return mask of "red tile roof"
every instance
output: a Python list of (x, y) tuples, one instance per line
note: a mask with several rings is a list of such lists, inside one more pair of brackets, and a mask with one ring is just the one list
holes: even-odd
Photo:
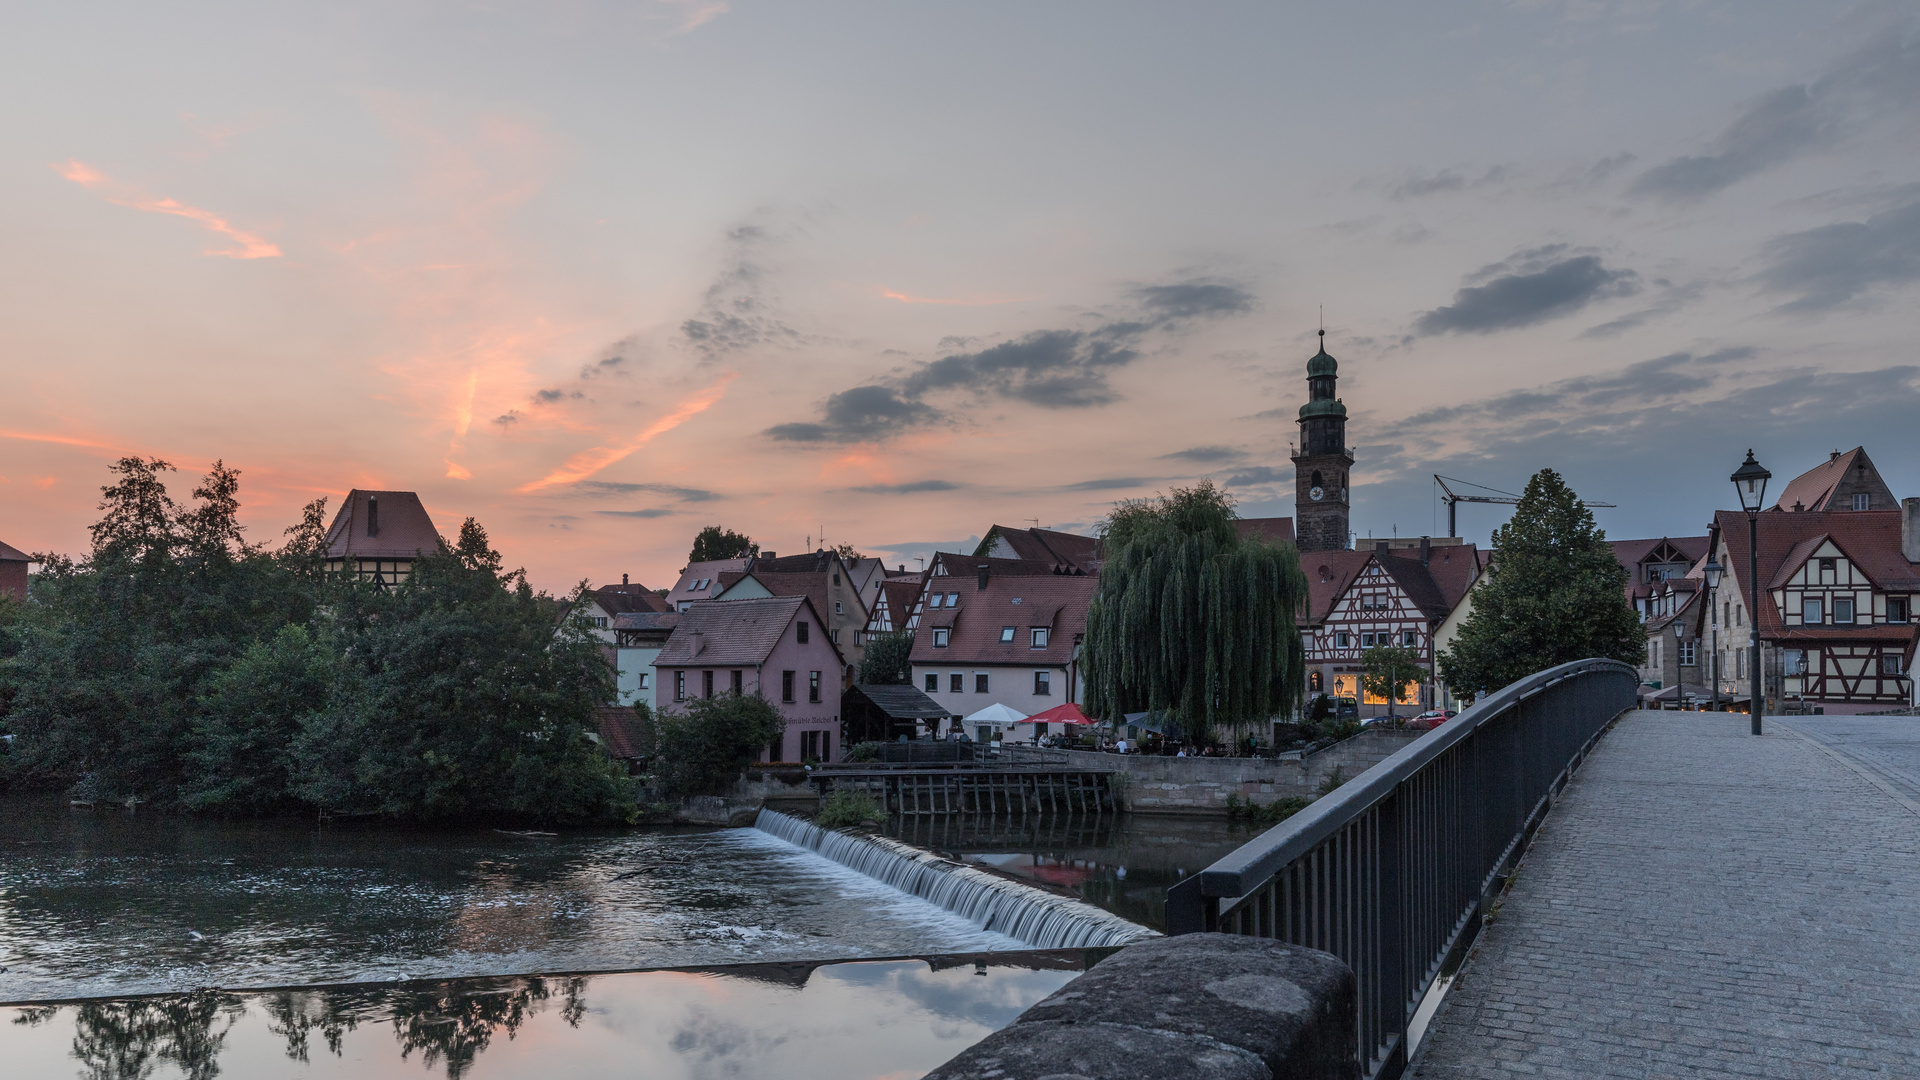
[(1240, 518), (1235, 521), (1236, 529), (1241, 537), (1259, 536), (1275, 543), (1293, 543), (1296, 539), (1294, 519), (1290, 517), (1271, 517), (1269, 518)]
[[(915, 636), (910, 662), (919, 664), (1064, 666), (1072, 657), (1077, 639), (1085, 634), (1088, 607), (1099, 584), (1095, 576), (1052, 575), (991, 577), (983, 591), (974, 580), (960, 579), (944, 589), (960, 593), (959, 608), (925, 611)], [(952, 631), (949, 647), (935, 648), (932, 643), (933, 617), (944, 619)], [(1043, 649), (1031, 649), (1029, 630), (1036, 626), (1049, 626), (1048, 645)], [(1016, 627), (1012, 642), (1001, 642), (1002, 627)]]
[(1856, 461), (1864, 456), (1864, 447), (1857, 447), (1852, 450), (1834, 456), (1790, 481), (1783, 489), (1773, 508), (1779, 510), (1824, 511), (1838, 509), (1827, 505), (1836, 487)]
[[(1781, 513), (1764, 512), (1758, 515), (1759, 568), (1764, 581), (1773, 582), (1788, 559), (1798, 553), (1802, 561), (1818, 546), (1807, 543), (1823, 536), (1832, 539), (1879, 590), (1920, 592), (1920, 566), (1906, 561), (1901, 548), (1901, 511), (1856, 511)], [(1756, 612), (1761, 632), (1771, 637), (1783, 636), (1783, 623), (1766, 588), (1758, 603), (1748, 593), (1748, 518), (1741, 511), (1718, 511), (1714, 520), (1716, 533), (1724, 536), (1728, 557), (1725, 580), (1739, 589), (1749, 609)], [(1841, 630), (1840, 633), (1860, 637), (1860, 630)]]
[(651, 733), (632, 708), (625, 706), (604, 706), (593, 709), (601, 746), (616, 760), (634, 760), (646, 757), (652, 740)]
[(325, 537), (325, 558), (410, 559), (422, 553), (433, 553), (440, 549), (442, 540), (416, 493), (409, 491), (368, 491), (353, 488), (342, 502)]
[(1372, 557), (1372, 551), (1339, 550), (1301, 553), (1301, 564), (1308, 581), (1308, 625), (1317, 625), (1325, 621), (1333, 606)]
[(1044, 562), (1058, 566), (1071, 566), (1086, 569), (1100, 556), (1100, 538), (1040, 528), (1013, 528), (996, 525), (991, 527), (976, 551), (983, 556), (994, 547), (996, 538), (1005, 541), (1017, 557), (1024, 560)]
[(606, 585), (591, 592), (595, 600), (610, 616), (628, 612), (659, 612), (671, 610), (668, 605), (666, 599), (638, 584)]
[(748, 666), (763, 663), (778, 644), (787, 627), (799, 617), (814, 623), (815, 640), (835, 649), (826, 636), (824, 623), (805, 596), (779, 596), (775, 597), (695, 603), (685, 612), (654, 663), (660, 666)]
[[(692, 562), (685, 568), (666, 598), (669, 606), (676, 609), (680, 602), (688, 600), (708, 600), (717, 595), (725, 585), (719, 580), (724, 572), (742, 573), (745, 569), (749, 560), (745, 558)], [(701, 582), (707, 582), (706, 587), (695, 591), (692, 586)]]

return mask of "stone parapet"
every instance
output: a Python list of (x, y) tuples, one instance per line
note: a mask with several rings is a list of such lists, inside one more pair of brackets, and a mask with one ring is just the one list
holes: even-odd
[(1272, 940), (1224, 934), (1192, 934), (1128, 946), (1025, 1012), (1012, 1023), (927, 1075), (926, 1080), (1038, 1080), (1042, 1078), (1190, 1080), (1348, 1080), (1358, 1076), (1356, 983), (1352, 970), (1331, 954)]
[(1111, 770), (1124, 777), (1113, 785), (1124, 810), (1143, 813), (1225, 814), (1233, 802), (1262, 806), (1288, 797), (1316, 798), (1323, 783), (1336, 772), (1349, 780), (1410, 744), (1425, 732), (1368, 731), (1300, 759), (1173, 757), (1066, 751), (1067, 769)]

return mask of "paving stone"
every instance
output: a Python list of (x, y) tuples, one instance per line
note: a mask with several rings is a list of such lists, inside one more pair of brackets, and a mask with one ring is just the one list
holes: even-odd
[[(1430, 1028), (1408, 1074), (1433, 1080), (1521, 1077), (1811, 1077), (1920, 1073), (1920, 818), (1883, 781), (1920, 756), (1920, 719), (1872, 727), (1875, 782), (1769, 719), (1767, 735), (1753, 738), (1743, 715), (1630, 713), (1599, 744), (1546, 819), (1496, 920), (1487, 927)], [(1821, 742), (1844, 755), (1854, 747), (1823, 729)]]

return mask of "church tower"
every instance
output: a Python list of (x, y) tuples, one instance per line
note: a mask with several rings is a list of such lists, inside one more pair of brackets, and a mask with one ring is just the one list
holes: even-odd
[(1296, 534), (1298, 548), (1304, 552), (1345, 549), (1349, 546), (1349, 472), (1354, 459), (1344, 442), (1345, 407), (1335, 395), (1337, 363), (1324, 349), (1325, 329), (1321, 329), (1320, 351), (1307, 362), (1309, 401), (1299, 409), (1300, 445), (1292, 459), (1296, 467)]

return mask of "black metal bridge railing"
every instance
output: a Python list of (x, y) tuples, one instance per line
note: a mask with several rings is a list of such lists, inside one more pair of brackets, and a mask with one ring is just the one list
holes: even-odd
[(1447, 959), (1506, 875), (1524, 840), (1593, 743), (1616, 716), (1634, 706), (1638, 681), (1635, 669), (1615, 661), (1595, 659), (1564, 664), (1521, 680), (1492, 695), (1168, 892), (1169, 933), (1214, 931), (1275, 938), (1336, 954), (1356, 971), (1359, 997), (1358, 1059), (1364, 1076), (1392, 1080), (1406, 1067), (1408, 1023)]

